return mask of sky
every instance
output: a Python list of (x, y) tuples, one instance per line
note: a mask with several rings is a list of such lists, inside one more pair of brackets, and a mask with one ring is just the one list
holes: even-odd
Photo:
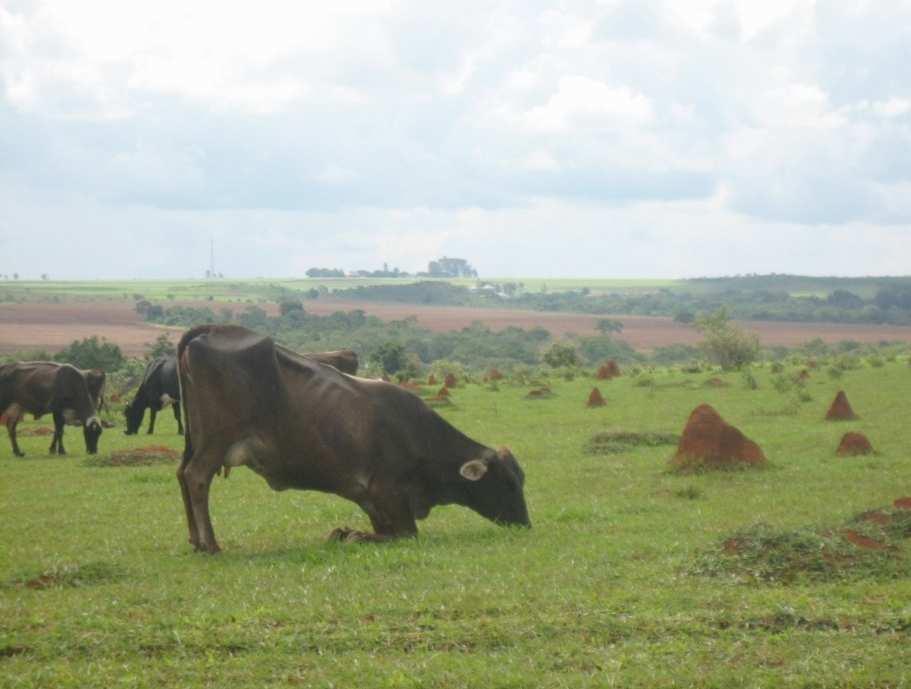
[(0, 0), (0, 273), (59, 278), (200, 278), (208, 266), (210, 241), (215, 241), (217, 270), (229, 277), (294, 277), (314, 266), (372, 270), (387, 264), (416, 272), (441, 255), (464, 257), (487, 277), (685, 277), (779, 272), (824, 275), (911, 275), (911, 0), (654, 0), (457, 2), (337, 0), (326, 2), (187, 0)]

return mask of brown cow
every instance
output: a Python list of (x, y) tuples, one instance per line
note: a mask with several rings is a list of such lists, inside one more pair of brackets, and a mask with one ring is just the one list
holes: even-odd
[(190, 543), (199, 551), (219, 552), (207, 507), (212, 478), (223, 467), (247, 466), (262, 476), (275, 491), (293, 488), (332, 493), (356, 502), (370, 517), (374, 534), (336, 528), (331, 537), (341, 540), (380, 540), (417, 535), (416, 519), (424, 519), (435, 505), (461, 504), (498, 523), (531, 526), (523, 494), (524, 474), (509, 450), (495, 451), (468, 438), (427, 407), (418, 397), (392, 384), (355, 377), (274, 344), (273, 340), (237, 326), (200, 326), (185, 333), (178, 346), (179, 372), (185, 412), (185, 453), (177, 473), (187, 517)]
[[(38, 418), (50, 412), (53, 416), (55, 429), (49, 452), (64, 455), (65, 451), (63, 443), (64, 426), (67, 422), (82, 425), (87, 452), (94, 455), (97, 451), (98, 439), (103, 429), (96, 413), (95, 399), (100, 399), (104, 382), (104, 372), (93, 372), (89, 375), (70, 365), (51, 362), (19, 362), (0, 366), (0, 410), (6, 418), (6, 425), (14, 454), (20, 457), (24, 456), (18, 445), (16, 437), (16, 425), (27, 412)], [(90, 391), (90, 383), (97, 396)]]

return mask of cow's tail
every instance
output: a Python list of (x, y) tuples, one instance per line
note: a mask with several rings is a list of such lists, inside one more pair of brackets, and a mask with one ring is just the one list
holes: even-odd
[(178, 383), (184, 426), (184, 450), (182, 465), (186, 465), (192, 457), (193, 453), (192, 438), (189, 409), (191, 402), (192, 377), (190, 373), (187, 347), (194, 338), (209, 331), (214, 326), (208, 325), (194, 327), (185, 332), (178, 343), (177, 352), (177, 363)]

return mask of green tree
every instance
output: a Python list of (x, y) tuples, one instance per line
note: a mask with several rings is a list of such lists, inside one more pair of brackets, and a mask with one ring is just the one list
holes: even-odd
[(73, 341), (68, 347), (57, 354), (54, 359), (59, 362), (69, 363), (82, 369), (97, 368), (110, 373), (115, 371), (121, 367), (124, 361), (123, 354), (119, 347), (103, 338), (99, 340), (96, 335), (82, 340)]
[(579, 363), (579, 357), (575, 347), (571, 345), (565, 345), (558, 343), (554, 343), (543, 355), (544, 362), (552, 368), (577, 366)]
[(700, 346), (709, 360), (719, 364), (725, 370), (738, 369), (757, 360), (759, 356), (759, 343), (758, 338), (755, 334), (747, 332), (732, 323), (726, 308), (722, 307), (716, 311), (710, 314), (700, 316), (696, 321), (696, 327), (703, 335), (704, 339)]
[(622, 322), (618, 320), (607, 318), (597, 320), (595, 327), (598, 331), (604, 335), (607, 335), (611, 333), (621, 333), (624, 327)]
[(299, 312), (303, 313), (304, 309), (302, 302), (299, 300), (284, 300), (279, 303), (279, 309), (281, 316), (286, 316), (294, 312)]
[(161, 333), (154, 342), (146, 344), (146, 359), (151, 360), (164, 356), (172, 355), (176, 355), (176, 349), (173, 343), (170, 339), (167, 333)]
[(380, 368), (386, 375), (390, 375), (394, 374), (408, 365), (408, 361), (405, 349), (402, 345), (396, 342), (387, 341), (371, 354), (370, 358), (370, 362)]

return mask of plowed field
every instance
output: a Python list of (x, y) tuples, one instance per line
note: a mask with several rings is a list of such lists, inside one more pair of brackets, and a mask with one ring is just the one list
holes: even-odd
[[(170, 332), (176, 337), (181, 329), (164, 328), (142, 322), (129, 302), (93, 302), (0, 304), (0, 353), (39, 348), (57, 351), (76, 339), (97, 335), (117, 344), (129, 355), (139, 354), (162, 332)], [(360, 309), (385, 321), (415, 316), (420, 325), (434, 331), (459, 330), (478, 320), (496, 330), (512, 326), (524, 328), (542, 327), (558, 337), (570, 333), (588, 335), (596, 333), (595, 324), (601, 316), (571, 313), (550, 313), (530, 311), (325, 300), (306, 301), (305, 308), (311, 313), (323, 315), (338, 311)], [(911, 327), (814, 323), (796, 323), (756, 321), (744, 324), (747, 328), (756, 332), (764, 345), (796, 346), (817, 337), (829, 342), (848, 340), (871, 343), (887, 340), (911, 341)], [(701, 336), (691, 327), (678, 324), (666, 317), (618, 316), (625, 326), (621, 337), (637, 349), (648, 350), (671, 344), (696, 344)], [(263, 305), (270, 314), (276, 314), (275, 304)], [(213, 302), (199, 302), (194, 305), (213, 307)], [(229, 304), (236, 310), (244, 307), (239, 304)]]

